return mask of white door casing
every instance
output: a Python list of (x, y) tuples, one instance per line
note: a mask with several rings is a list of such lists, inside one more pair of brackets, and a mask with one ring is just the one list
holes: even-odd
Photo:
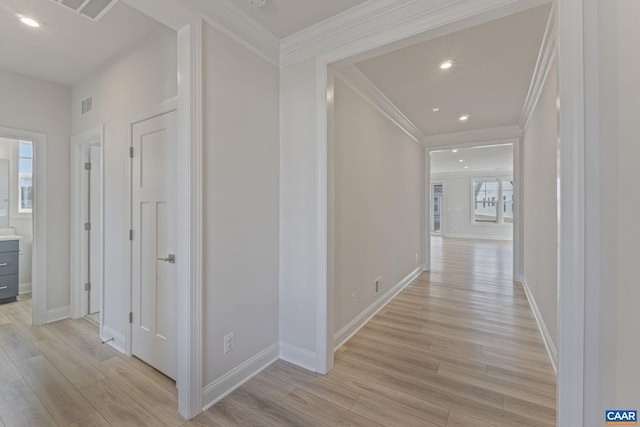
[(134, 124), (132, 128), (132, 234), (132, 353), (171, 378), (177, 378), (177, 349), (176, 264), (170, 257), (176, 253), (176, 220), (175, 185), (177, 177), (176, 169), (176, 112), (172, 111)]
[(91, 286), (89, 293), (90, 296), (89, 301), (88, 313), (93, 314), (101, 311), (102, 289), (102, 263), (103, 257), (102, 231), (102, 205), (101, 160), (101, 147), (98, 145), (92, 145), (88, 147), (88, 160), (91, 165), (88, 175), (90, 176), (88, 188), (89, 210), (89, 221), (91, 224), (89, 250), (89, 282)]

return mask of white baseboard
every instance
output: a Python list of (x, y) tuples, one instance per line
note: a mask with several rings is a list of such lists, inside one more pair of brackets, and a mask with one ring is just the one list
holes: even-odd
[(334, 352), (347, 341), (387, 304), (399, 293), (415, 280), (424, 270), (424, 266), (421, 265), (404, 278), (387, 292), (377, 299), (367, 308), (346, 325), (334, 334)]
[(522, 280), (522, 284), (536, 321), (541, 334), (550, 360), (555, 374), (557, 377), (558, 356), (558, 352), (552, 339), (551, 334), (545, 323), (541, 313), (527, 283), (526, 279), (523, 276)]
[(280, 342), (279, 358), (283, 360), (313, 372), (316, 372), (316, 356), (315, 352), (296, 346), (286, 343)]
[[(125, 336), (112, 328), (103, 324), (101, 340), (119, 352), (125, 355), (126, 341)], [(113, 339), (112, 341), (106, 342), (105, 341)]]
[(216, 380), (203, 388), (203, 411), (205, 411), (256, 375), (279, 358), (278, 347), (278, 343), (275, 343), (269, 347)]
[(512, 241), (512, 238), (507, 238), (499, 236), (477, 235), (467, 234), (443, 234), (442, 237), (449, 238), (468, 239), (485, 240), (508, 241)]
[(20, 283), (19, 286), (19, 294), (23, 294), (32, 292), (32, 283), (30, 282), (28, 283)]
[(52, 323), (61, 320), (66, 319), (70, 317), (70, 306), (65, 306), (55, 309), (47, 310), (46, 315), (46, 323)]

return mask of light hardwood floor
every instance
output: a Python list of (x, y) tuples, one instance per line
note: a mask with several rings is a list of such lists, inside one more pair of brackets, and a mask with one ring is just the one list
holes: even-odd
[(37, 328), (30, 327), (30, 300), (0, 306), (0, 426), (210, 426), (474, 426), (555, 426), (555, 378), (522, 288), (511, 283), (511, 249), (508, 243), (434, 238), (432, 272), (421, 275), (412, 285), (399, 295), (336, 353), (335, 368), (326, 376), (313, 374), (282, 361), (273, 364), (213, 407), (188, 423), (176, 413), (176, 390), (173, 382), (140, 361), (122, 356), (97, 340), (97, 330), (85, 320), (68, 320)]

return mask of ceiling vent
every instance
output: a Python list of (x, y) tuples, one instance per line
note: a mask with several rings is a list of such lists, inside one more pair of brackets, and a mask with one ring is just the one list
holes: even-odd
[(68, 8), (85, 17), (97, 22), (120, 0), (51, 0)]

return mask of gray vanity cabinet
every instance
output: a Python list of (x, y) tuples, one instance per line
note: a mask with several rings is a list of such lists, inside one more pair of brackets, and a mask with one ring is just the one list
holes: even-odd
[(18, 285), (19, 285), (18, 275), (19, 267), (19, 240), (6, 240), (4, 241), (0, 241), (0, 303), (15, 301), (19, 291)]

